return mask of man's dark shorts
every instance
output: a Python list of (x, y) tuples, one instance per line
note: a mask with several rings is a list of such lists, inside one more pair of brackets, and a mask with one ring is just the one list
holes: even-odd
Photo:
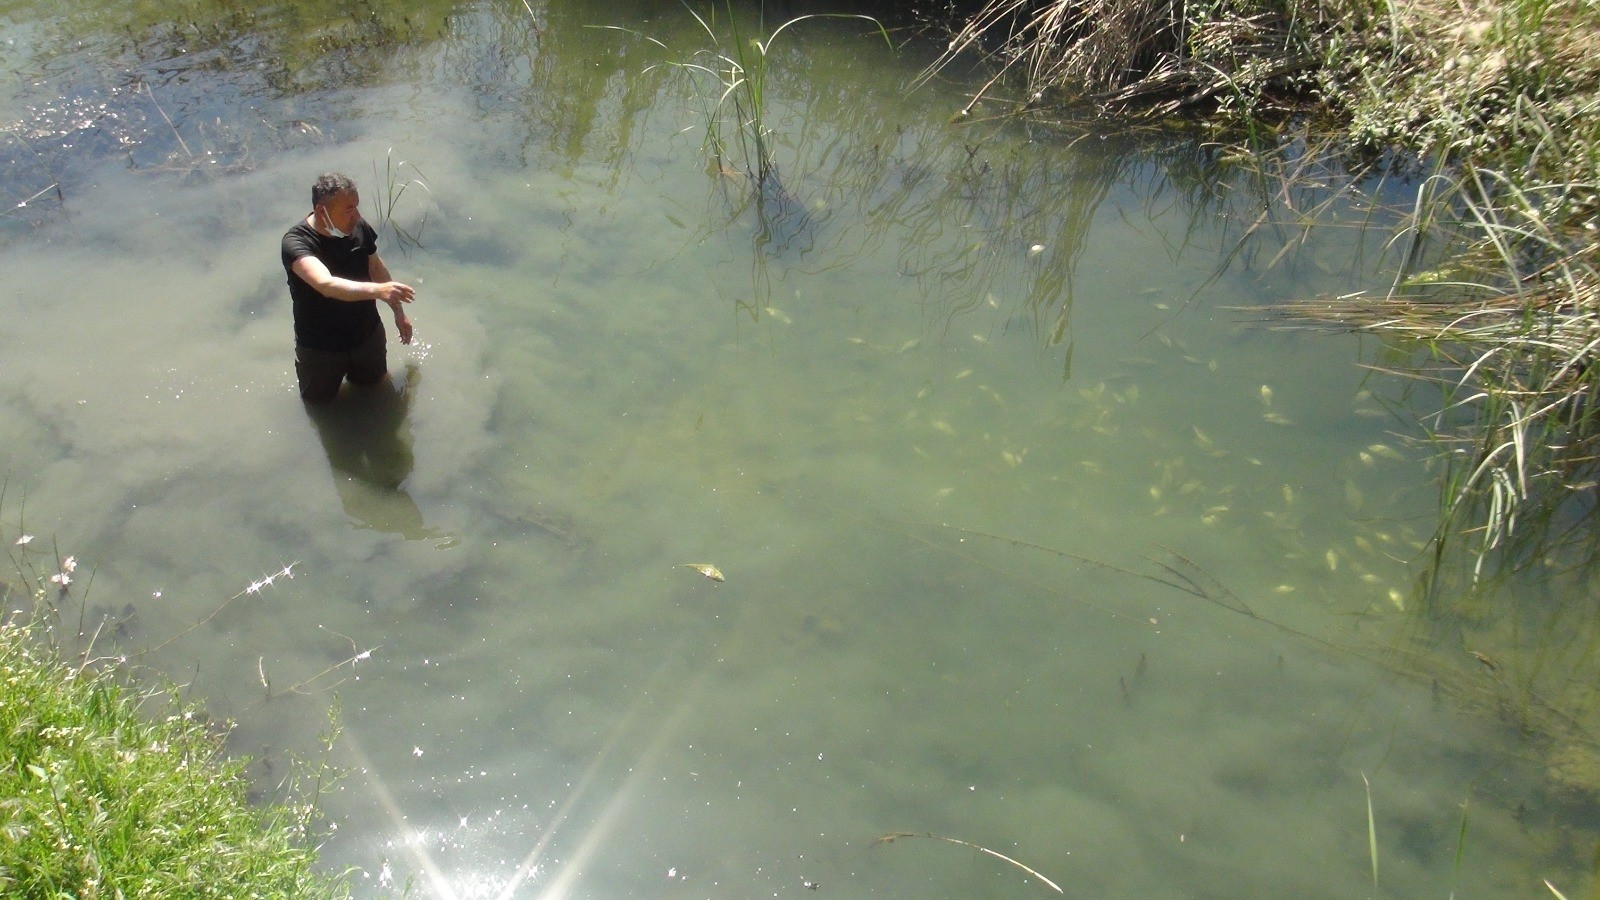
[(296, 370), (301, 396), (307, 402), (322, 403), (331, 401), (336, 395), (342, 382), (346, 377), (355, 385), (369, 386), (378, 383), (387, 373), (385, 342), (385, 330), (380, 324), (359, 346), (349, 351), (328, 351), (296, 346)]

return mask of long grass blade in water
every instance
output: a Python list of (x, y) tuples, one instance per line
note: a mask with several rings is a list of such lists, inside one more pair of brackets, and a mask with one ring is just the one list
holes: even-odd
[(892, 832), (881, 836), (873, 841), (873, 846), (885, 843), (891, 843), (902, 838), (920, 837), (968, 847), (999, 859), (1029, 874), (1058, 893), (1064, 894), (1063, 889), (1053, 881), (1034, 869), (1008, 856), (974, 843), (959, 839), (927, 833)]
[(1463, 813), (1459, 831), (1457, 845), (1452, 868), (1452, 888), (1450, 896), (1451, 900), (1455, 897), (1454, 885), (1457, 883), (1464, 854), (1468, 823), (1468, 813), (1469, 801), (1464, 800), (1462, 806)]
[(1379, 879), (1378, 856), (1375, 826), (1375, 819), (1372, 802), (1370, 782), (1363, 771), (1361, 775), (1364, 783), (1366, 794), (1369, 849), (1374, 888), (1378, 886)]
[(1567, 900), (1566, 896), (1553, 885), (1547, 878), (1542, 881), (1552, 894), (1560, 900)]

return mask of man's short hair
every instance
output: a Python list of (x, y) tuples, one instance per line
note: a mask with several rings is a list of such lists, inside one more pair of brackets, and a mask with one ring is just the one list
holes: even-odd
[(312, 199), (313, 207), (321, 205), (334, 196), (343, 192), (356, 190), (354, 182), (348, 177), (342, 174), (330, 172), (323, 174), (317, 178), (312, 187)]

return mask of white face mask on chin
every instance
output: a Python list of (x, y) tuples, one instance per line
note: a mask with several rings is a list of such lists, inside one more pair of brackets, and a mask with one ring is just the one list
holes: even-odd
[(343, 239), (351, 236), (334, 225), (330, 217), (325, 210), (322, 213), (323, 223), (331, 235), (336, 238)]

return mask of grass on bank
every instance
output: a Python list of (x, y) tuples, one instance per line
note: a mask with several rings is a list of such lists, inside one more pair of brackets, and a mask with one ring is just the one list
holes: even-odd
[(252, 805), (242, 763), (221, 756), (221, 738), (192, 705), (170, 692), (137, 693), (120, 685), (116, 669), (70, 663), (47, 638), (41, 625), (13, 620), (0, 624), (0, 895), (23, 898), (93, 897), (114, 898), (313, 898), (349, 896), (346, 885), (317, 871), (307, 835), (314, 811), (310, 803)]
[(1584, 536), (1600, 463), (1600, 227), (1600, 5), (1590, 0), (1311, 0), (989, 0), (953, 39), (928, 76), (964, 56), (979, 54), (998, 72), (966, 109), (1045, 110), (1071, 105), (1119, 118), (1197, 120), (1243, 138), (1254, 152), (1302, 151), (1305, 138), (1342, 148), (1354, 166), (1380, 165), (1420, 175), (1415, 204), (1395, 242), (1395, 287), (1384, 296), (1310, 298), (1288, 310), (1301, 320), (1386, 335), (1417, 351), (1415, 373), (1449, 388), (1445, 408), (1428, 424), (1448, 462), (1439, 549), (1466, 537), (1480, 574), (1487, 562), (1514, 567), (1536, 558), (1549, 541)]

